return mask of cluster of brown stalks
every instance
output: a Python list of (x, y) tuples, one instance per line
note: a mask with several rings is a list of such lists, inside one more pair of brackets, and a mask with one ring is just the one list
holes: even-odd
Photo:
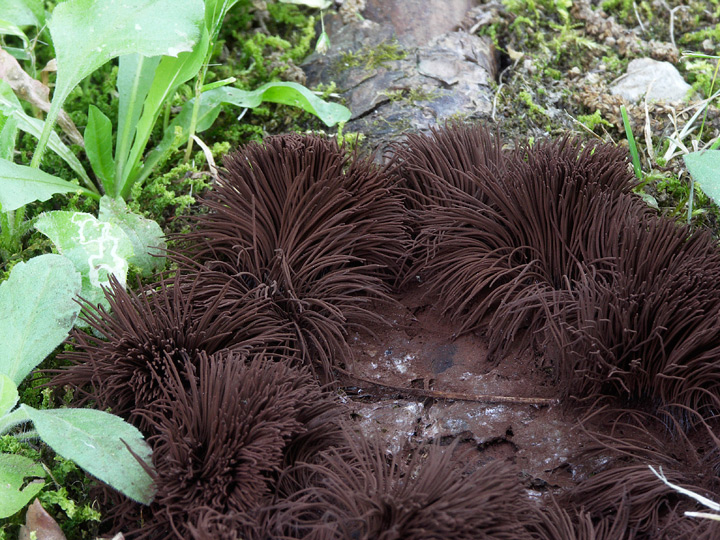
[(595, 426), (595, 446), (586, 449), (583, 458), (604, 465), (553, 504), (547, 505), (542, 524), (532, 533), (538, 538), (714, 538), (720, 534), (718, 523), (684, 519), (682, 510), (693, 506), (655, 477), (648, 464), (661, 465), (672, 482), (716, 499), (720, 493), (720, 440), (714, 433), (719, 425), (715, 418), (720, 408), (720, 250), (712, 236), (656, 215), (632, 191), (636, 185), (622, 149), (568, 139), (503, 152), (501, 141), (480, 128), (458, 126), (425, 136), (414, 136), (396, 147), (392, 165), (401, 179), (415, 234), (408, 281), (418, 275), (460, 331), (486, 333), (492, 355), (500, 362), (509, 345), (526, 338), (544, 349), (565, 404), (602, 410), (584, 421)]
[[(209, 211), (191, 219), (192, 232), (176, 239), (175, 272), (133, 293), (115, 284), (107, 294), (112, 311), (90, 310), (91, 333), (75, 331), (71, 365), (54, 376), (53, 384), (75, 386), (81, 398), (121, 415), (142, 429), (152, 447), (157, 494), (150, 508), (118, 500), (109, 515), (113, 526), (134, 538), (259, 539), (589, 539), (711, 538), (719, 532), (712, 524), (686, 521), (681, 512), (690, 505), (656, 479), (646, 464), (659, 463), (673, 482), (706, 493), (719, 493), (720, 443), (713, 433), (713, 416), (720, 407), (720, 255), (713, 238), (654, 215), (632, 192), (634, 184), (622, 150), (567, 139), (509, 151), (480, 127), (455, 126), (397, 144), (386, 168), (348, 154), (329, 139), (288, 134), (252, 144), (227, 158), (217, 186), (204, 201)], [(622, 404), (626, 410), (587, 452), (587, 459), (610, 455), (600, 472), (540, 507), (527, 498), (515, 471), (498, 461), (472, 471), (453, 462), (453, 447), (425, 446), (389, 457), (387, 447), (356, 435), (331, 384), (336, 369), (343, 366), (351, 330), (382, 321), (375, 308), (416, 275), (462, 332), (485, 332), (498, 362), (509, 345), (523, 338), (545, 346), (565, 401)]]

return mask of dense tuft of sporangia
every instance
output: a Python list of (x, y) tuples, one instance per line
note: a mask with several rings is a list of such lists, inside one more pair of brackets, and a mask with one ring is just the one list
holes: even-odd
[[(227, 157), (216, 185), (204, 201), (207, 211), (189, 219), (190, 233), (175, 237), (175, 272), (133, 293), (114, 283), (106, 295), (111, 309), (85, 307), (90, 331), (74, 331), (68, 367), (56, 372), (52, 384), (75, 386), (80, 403), (91, 401), (127, 418), (143, 431), (153, 450), (153, 473), (158, 495), (148, 508), (110, 494), (115, 506), (106, 513), (113, 531), (123, 530), (128, 538), (379, 540), (464, 539), (605, 540), (708, 539), (720, 537), (717, 522), (689, 520), (682, 514), (694, 504), (660, 481), (647, 465), (660, 466), (668, 481), (711, 498), (720, 499), (720, 440), (716, 418), (720, 405), (720, 251), (709, 233), (696, 231), (651, 211), (633, 191), (636, 184), (622, 149), (571, 138), (512, 148), (480, 126), (457, 125), (409, 137), (391, 147), (386, 167), (349, 153), (329, 138), (291, 134), (248, 145)], [(523, 341), (543, 350), (563, 405), (585, 410), (579, 429), (594, 442), (583, 449), (583, 463), (597, 463), (595, 469), (572, 471), (574, 487), (530, 500), (515, 466), (499, 460), (468, 466), (457, 457), (457, 447), (444, 441), (395, 451), (357, 432), (333, 382), (352, 360), (348, 341), (354, 329), (385, 323), (376, 306), (395, 302), (395, 294), (415, 283), (461, 333), (484, 333), (494, 362), (503, 362), (510, 348)]]
[(388, 540), (404, 538), (507, 539), (521, 540), (529, 537), (525, 527), (531, 522), (533, 507), (524, 495), (515, 469), (497, 460), (474, 472), (457, 470), (451, 461), (451, 450), (434, 446), (422, 447), (388, 457), (388, 449), (378, 441), (349, 438), (344, 448), (327, 452), (321, 462), (307, 467), (311, 470), (306, 489), (295, 494), (289, 515), (293, 517), (285, 527), (294, 537), (303, 538), (314, 533), (317, 527), (324, 531), (330, 524), (337, 539)]
[[(293, 333), (293, 346), (304, 360), (311, 364), (323, 380), (330, 380), (336, 356), (347, 353), (346, 340), (349, 331), (380, 320), (373, 308), (373, 301), (390, 301), (390, 283), (396, 279), (400, 261), (406, 252), (408, 238), (404, 223), (405, 214), (400, 196), (394, 190), (394, 178), (364, 158), (351, 159), (334, 141), (316, 136), (286, 135), (268, 138), (261, 144), (252, 143), (226, 158), (218, 183), (205, 202), (210, 212), (196, 216), (191, 222), (195, 230), (180, 239), (182, 253), (186, 258), (203, 262), (211, 270), (225, 275), (235, 289), (248, 291), (257, 298), (268, 301), (279, 322)], [(208, 287), (201, 271), (199, 289)], [(217, 275), (212, 278), (216, 286), (221, 277)]]

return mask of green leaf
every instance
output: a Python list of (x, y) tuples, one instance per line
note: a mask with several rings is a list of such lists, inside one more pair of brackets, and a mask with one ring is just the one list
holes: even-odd
[(112, 196), (119, 196), (122, 184), (121, 180), (124, 176), (124, 170), (128, 165), (128, 157), (145, 100), (153, 82), (161, 57), (146, 58), (138, 54), (120, 56), (117, 87), (119, 95), (118, 129), (116, 149), (116, 169), (113, 179), (113, 186), (108, 185), (105, 191)]
[[(24, 111), (20, 102), (15, 95), (12, 89), (6, 81), (0, 79), (0, 110), (3, 114), (14, 118), (17, 122), (18, 128), (30, 134), (39, 139), (41, 136), (45, 122), (39, 119), (28, 116)], [(91, 185), (92, 183), (81, 163), (75, 155), (61, 140), (57, 133), (53, 132), (50, 136), (48, 146), (65, 161), (86, 185)]]
[(216, 34), (224, 19), (227, 13), (239, 0), (205, 0), (205, 25), (207, 30), (212, 34)]
[[(325, 102), (301, 85), (294, 83), (277, 82), (266, 84), (254, 91), (248, 92), (229, 87), (214, 88), (202, 94), (195, 132), (199, 133), (211, 127), (219, 114), (223, 103), (228, 103), (243, 107), (258, 107), (263, 100), (283, 103), (273, 91), (284, 93), (289, 105), (298, 105), (288, 98), (294, 95), (299, 101), (312, 109), (302, 108), (317, 115), (328, 125), (347, 121), (352, 113), (342, 105)], [(187, 141), (194, 99), (185, 103), (181, 111), (173, 120), (166, 130), (162, 140), (148, 155), (137, 181), (143, 181), (150, 173), (153, 167), (159, 162), (172, 150)], [(180, 128), (182, 133), (180, 137), (176, 137), (176, 128)]]
[(720, 150), (705, 150), (705, 151), (689, 153), (683, 156), (688, 171), (699, 185), (703, 192), (711, 198), (716, 204), (720, 204)]
[[(184, 51), (190, 51), (199, 39), (204, 13), (203, 0), (185, 0), (181, 2), (174, 0), (68, 0), (57, 5), (48, 24), (56, 54), (58, 68), (55, 90), (46, 121), (46, 126), (30, 165), (39, 166), (47, 140), (57, 118), (58, 113), (68, 95), (77, 84), (94, 71), (115, 57), (136, 53), (146, 56), (170, 55), (175, 56)], [(156, 26), (160, 20), (162, 24), (161, 32)]]
[(0, 371), (8, 376), (17, 385), (51, 352), (65, 339), (79, 312), (79, 305), (73, 300), (80, 291), (80, 276), (68, 259), (59, 255), (45, 254), (17, 264), (12, 270), (9, 278), (0, 285)]
[(115, 165), (112, 153), (112, 123), (109, 118), (102, 113), (95, 105), (89, 105), (88, 122), (84, 132), (85, 150), (94, 172), (102, 183), (106, 190), (111, 183), (115, 173)]
[(200, 41), (192, 52), (182, 53), (176, 57), (164, 56), (156, 70), (152, 85), (144, 102), (142, 115), (137, 123), (135, 138), (130, 155), (124, 167), (121, 178), (117, 180), (121, 185), (117, 190), (120, 195), (124, 197), (128, 195), (133, 183), (137, 181), (140, 175), (138, 166), (141, 160), (154, 126), (166, 100), (171, 99), (179, 86), (197, 75), (204, 61), (209, 45), (209, 39), (207, 31), (203, 29)]
[(119, 198), (115, 199), (105, 196), (100, 200), (99, 220), (113, 223), (122, 228), (132, 243), (134, 254), (128, 261), (141, 268), (143, 276), (149, 276), (165, 267), (165, 257), (162, 250), (167, 247), (162, 229), (156, 222), (133, 213), (129, 211), (123, 199)]
[(16, 118), (5, 116), (0, 113), (0, 159), (12, 160), (14, 156), (14, 152), (18, 128)]
[(129, 447), (148, 467), (151, 467), (151, 450), (139, 430), (115, 415), (92, 409), (60, 409), (38, 410), (26, 405), (20, 405), (32, 421), (37, 432), (44, 442), (64, 458), (72, 461), (89, 473), (137, 502), (148, 504), (152, 501), (154, 494), (154, 486), (150, 476), (127, 448)]
[[(185, 0), (181, 2), (174, 0), (68, 0), (56, 6), (49, 23), (49, 27), (57, 57), (57, 77), (54, 103), (58, 96), (63, 101), (72, 89), (87, 76), (113, 58), (134, 53), (150, 56), (166, 55), (176, 56), (181, 52), (191, 50), (200, 37), (200, 26), (204, 13), (202, 0)], [(157, 25), (160, 20), (162, 24), (161, 32)]]
[(35, 228), (52, 240), (60, 253), (70, 259), (82, 277), (82, 285), (81, 296), (93, 305), (101, 304), (108, 307), (101, 286), (109, 286), (111, 274), (115, 276), (121, 284), (125, 286), (128, 268), (128, 261), (133, 255), (132, 243), (123, 230), (118, 225), (100, 221), (88, 213), (64, 211), (54, 211), (41, 214), (35, 222)]
[(5, 20), (10, 21), (18, 26), (34, 26), (38, 27), (45, 23), (44, 4), (43, 0), (2, 0), (1, 4), (3, 17)]
[(263, 102), (271, 102), (298, 107), (318, 117), (329, 127), (341, 122), (349, 121), (351, 114), (350, 110), (340, 104), (327, 102), (318, 97), (308, 89), (298, 83), (288, 82), (271, 82), (265, 84), (253, 91), (245, 91), (232, 87), (224, 87), (211, 90), (202, 95), (202, 102), (207, 101), (209, 105), (223, 103), (228, 103), (240, 107), (253, 108), (257, 107)]
[(17, 403), (19, 398), (17, 386), (8, 376), (3, 373), (0, 373), (0, 418), (1, 418), (11, 411)]
[[(45, 472), (42, 466), (23, 456), (12, 454), (0, 454), (0, 519), (8, 518), (24, 508), (29, 501), (41, 490), (44, 485)], [(32, 479), (29, 483), (25, 484), (27, 479)]]
[(0, 19), (0, 35), (13, 35), (20, 38), (22, 40), (24, 48), (27, 49), (29, 46), (29, 41), (27, 37), (23, 31), (15, 24), (7, 20)]
[[(163, 160), (175, 149), (187, 142), (188, 138), (194, 99), (185, 103), (181, 111), (173, 120), (165, 131), (161, 142), (147, 155), (143, 166), (135, 180), (142, 183), (151, 173), (154, 167)], [(221, 110), (221, 105), (217, 103), (210, 103), (201, 99), (195, 132), (199, 133), (211, 127)]]
[(37, 169), (22, 165), (15, 164), (5, 159), (0, 159), (0, 204), (4, 212), (15, 210), (31, 202), (48, 200), (52, 195), (60, 193), (75, 193), (80, 192), (93, 197), (98, 197), (93, 192)]

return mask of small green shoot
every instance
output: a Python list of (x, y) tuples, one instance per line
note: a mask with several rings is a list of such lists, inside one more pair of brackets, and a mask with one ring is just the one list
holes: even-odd
[(639, 154), (627, 112), (626, 107), (621, 105), (620, 109), (626, 134), (628, 141), (634, 172), (637, 178), (640, 180), (642, 179), (642, 171)]

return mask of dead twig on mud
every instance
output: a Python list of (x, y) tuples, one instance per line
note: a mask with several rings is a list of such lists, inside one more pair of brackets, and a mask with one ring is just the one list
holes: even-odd
[(360, 382), (377, 387), (387, 389), (416, 397), (439, 399), (443, 400), (464, 401), (482, 403), (494, 403), (530, 405), (541, 406), (548, 406), (558, 404), (560, 400), (553, 398), (525, 397), (511, 396), (504, 396), (480, 394), (471, 394), (451, 392), (414, 388), (401, 387), (375, 381), (351, 373), (342, 369), (338, 370), (353, 382)]

